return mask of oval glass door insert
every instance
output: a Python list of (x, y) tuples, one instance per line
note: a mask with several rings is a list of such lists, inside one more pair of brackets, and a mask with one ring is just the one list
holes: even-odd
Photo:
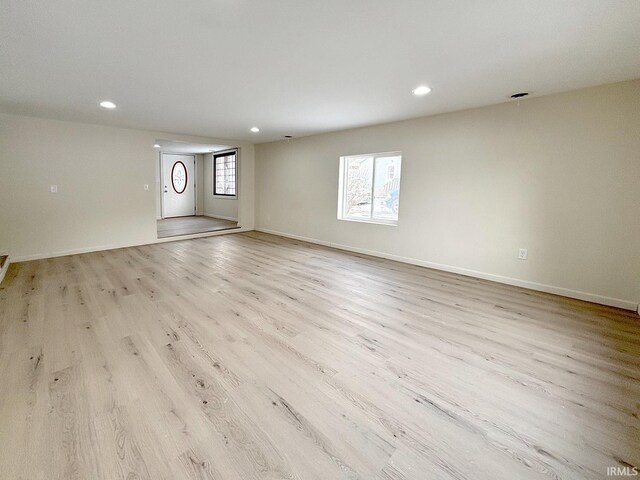
[(172, 186), (174, 190), (177, 194), (182, 194), (186, 190), (188, 177), (186, 168), (183, 162), (177, 161), (172, 168), (171, 176)]

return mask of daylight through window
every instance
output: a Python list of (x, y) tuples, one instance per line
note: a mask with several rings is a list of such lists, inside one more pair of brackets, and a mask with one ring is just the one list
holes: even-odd
[(358, 221), (396, 225), (398, 221), (401, 166), (401, 152), (370, 154), (340, 157), (340, 187), (338, 207), (338, 219)]
[(213, 178), (214, 189), (213, 194), (217, 196), (230, 196), (235, 197), (237, 190), (237, 150), (223, 153), (214, 154), (213, 160), (214, 164), (214, 180)]

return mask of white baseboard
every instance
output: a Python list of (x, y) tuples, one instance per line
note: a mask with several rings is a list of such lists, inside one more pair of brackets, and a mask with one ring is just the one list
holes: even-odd
[(396, 261), (477, 278), (562, 296), (633, 311), (640, 313), (640, 306), (637, 302), (609, 297), (555, 286), (493, 274), (442, 264), (370, 250), (344, 245), (292, 234), (261, 228), (254, 228), (258, 231), (316, 244), (338, 249)]
[(0, 255), (5, 256), (3, 255), (7, 255), (7, 259), (6, 259), (5, 263), (0, 270), (0, 284), (1, 284), (8, 270), (9, 266), (11, 262), (11, 258), (8, 256), (8, 252), (0, 252)]
[(209, 218), (220, 219), (232, 221), (238, 222), (237, 218), (229, 217), (218, 215), (210, 215), (205, 213), (205, 214), (202, 215), (205, 216)]
[(124, 248), (148, 245), (201, 238), (206, 237), (245, 232), (252, 230), (247, 228), (236, 228), (216, 231), (212, 232), (206, 232), (187, 235), (183, 235), (176, 237), (159, 238), (155, 240), (139, 243), (115, 244), (89, 247), (85, 248), (63, 251), (42, 253), (18, 256), (12, 259), (12, 263), (14, 263), (52, 258), (88, 253)]

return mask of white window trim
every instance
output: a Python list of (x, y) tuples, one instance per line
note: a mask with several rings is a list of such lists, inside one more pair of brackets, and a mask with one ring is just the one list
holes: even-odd
[[(211, 191), (213, 198), (219, 199), (234, 200), (238, 200), (239, 186), (239, 171), (240, 167), (239, 148), (233, 148), (231, 149), (218, 151), (211, 154), (212, 176), (212, 189)], [(216, 178), (215, 161), (215, 156), (222, 154), (231, 154), (235, 152), (235, 160), (236, 164), (235, 167), (236, 171), (235, 186), (235, 195), (225, 195), (215, 194), (215, 182)]]
[[(373, 217), (373, 200), (374, 196), (376, 160), (379, 157), (387, 157), (392, 155), (396, 155), (402, 157), (402, 151), (391, 151), (389, 152), (383, 152), (368, 154), (345, 155), (340, 157), (339, 172), (339, 192), (337, 216), (338, 220), (344, 221), (392, 226), (398, 226), (398, 220), (390, 220), (378, 219)], [(346, 162), (347, 158), (351, 159), (356, 158), (365, 158), (368, 157), (373, 157), (372, 186), (371, 194), (372, 204), (372, 217), (367, 219), (344, 216), (344, 207), (346, 203), (346, 196), (347, 194), (345, 186), (346, 180)], [(399, 212), (398, 217), (399, 220)]]

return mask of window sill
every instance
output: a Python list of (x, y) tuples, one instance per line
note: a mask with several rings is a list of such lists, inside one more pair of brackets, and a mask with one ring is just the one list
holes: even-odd
[(338, 217), (338, 221), (345, 221), (359, 223), (363, 223), (388, 226), (395, 227), (399, 226), (397, 221), (389, 221), (374, 219), (360, 219), (352, 218)]
[(217, 199), (222, 199), (235, 200), (239, 199), (237, 195), (215, 195), (214, 193), (213, 197)]

